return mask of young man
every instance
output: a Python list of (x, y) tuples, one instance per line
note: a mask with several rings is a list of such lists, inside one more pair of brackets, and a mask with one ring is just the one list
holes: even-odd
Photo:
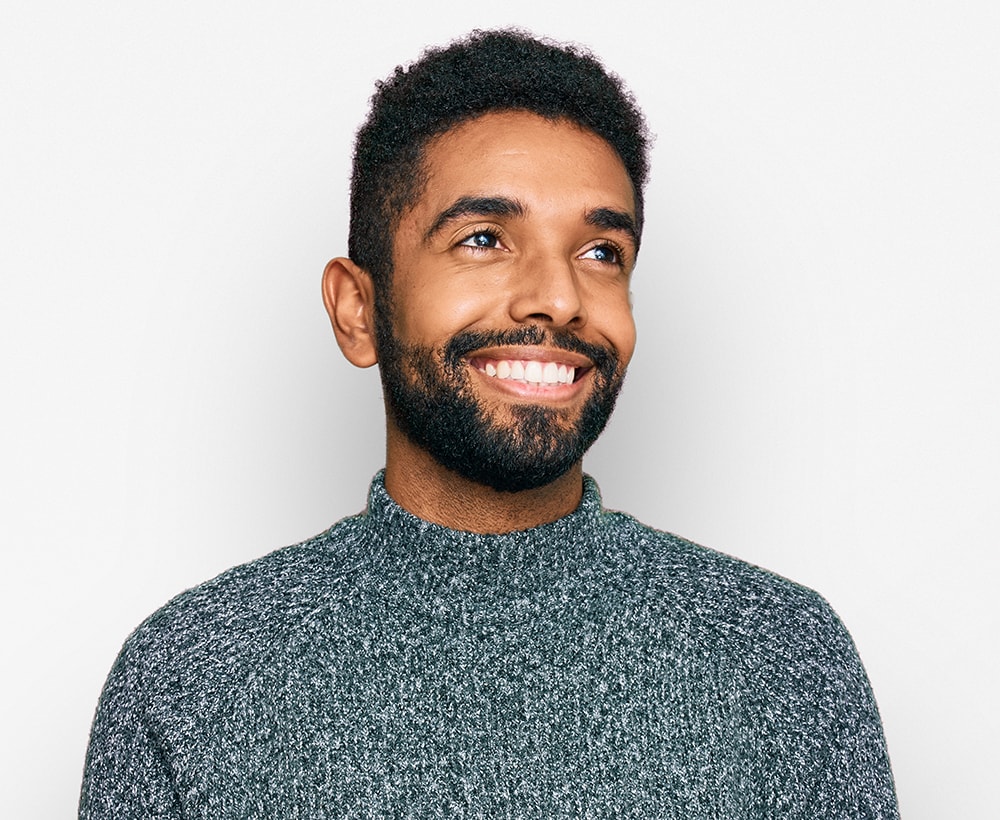
[(372, 482), (367, 509), (308, 542), (279, 551), (181, 595), (145, 622), (127, 642), (108, 680), (95, 720), (81, 803), (81, 817), (245, 818), (249, 817), (444, 816), (727, 818), (892, 818), (898, 813), (876, 704), (849, 635), (819, 596), (774, 575), (603, 510), (595, 483), (582, 473), (582, 457), (609, 417), (635, 343), (628, 288), (641, 236), (647, 140), (641, 115), (618, 81), (589, 56), (509, 32), (486, 32), (433, 52), (380, 86), (355, 148), (349, 254), (326, 268), (322, 290), (339, 345), (352, 364), (380, 367), (387, 413), (387, 469)]

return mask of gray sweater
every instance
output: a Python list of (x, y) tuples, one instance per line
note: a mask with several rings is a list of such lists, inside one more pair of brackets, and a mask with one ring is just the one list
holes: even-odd
[(176, 598), (142, 624), (126, 643), (110, 674), (95, 716), (81, 799), (81, 818), (324, 818), (345, 817), (726, 818), (896, 818), (896, 800), (878, 713), (867, 678), (848, 633), (821, 597), (780, 577), (603, 509), (596, 485), (588, 478), (578, 511), (551, 524), (501, 536), (452, 531), (416, 518), (390, 500), (379, 474), (371, 486), (368, 508), (313, 539), (234, 569)]

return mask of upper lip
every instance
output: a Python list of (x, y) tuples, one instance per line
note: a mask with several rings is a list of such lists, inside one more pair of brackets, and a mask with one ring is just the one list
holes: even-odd
[(587, 356), (560, 348), (536, 346), (516, 346), (492, 347), (471, 352), (465, 356), (469, 360), (481, 359), (498, 360), (538, 361), (544, 363), (552, 362), (578, 368), (587, 368), (593, 366), (593, 362)]

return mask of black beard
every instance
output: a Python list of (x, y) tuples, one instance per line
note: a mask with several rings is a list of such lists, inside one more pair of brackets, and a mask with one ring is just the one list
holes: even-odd
[[(459, 333), (441, 350), (402, 344), (389, 322), (378, 322), (377, 342), (380, 370), (387, 411), (402, 432), (443, 466), (472, 481), (500, 491), (517, 492), (547, 485), (567, 473), (582, 457), (606, 426), (624, 379), (616, 349), (588, 344), (567, 331), (548, 331), (534, 324), (505, 331)], [(518, 345), (543, 345), (586, 355), (593, 363), (593, 389), (576, 422), (569, 424), (566, 411), (543, 406), (512, 405), (513, 424), (498, 425), (477, 401), (470, 386), (466, 354), (479, 349)]]

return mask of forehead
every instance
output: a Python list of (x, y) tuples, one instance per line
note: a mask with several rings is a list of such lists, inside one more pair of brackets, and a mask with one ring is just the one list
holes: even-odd
[(565, 119), (549, 119), (525, 111), (503, 111), (489, 113), (464, 122), (432, 140), (425, 149), (423, 164), (426, 183), (414, 210), (441, 208), (457, 196), (484, 194), (503, 194), (552, 201), (559, 200), (566, 204), (571, 200), (583, 207), (614, 207), (635, 214), (634, 191), (623, 162), (610, 144), (593, 132)]

